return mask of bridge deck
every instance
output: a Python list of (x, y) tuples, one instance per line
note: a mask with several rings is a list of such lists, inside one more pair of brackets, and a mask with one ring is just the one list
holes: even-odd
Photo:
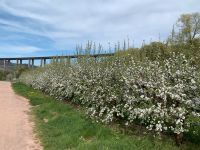
[(113, 53), (107, 53), (105, 54), (99, 54), (85, 55), (70, 55), (56, 56), (49, 56), (35, 57), (19, 57), (11, 58), (13, 57), (9, 58), (10, 57), (6, 58), (0, 58), (0, 60), (29, 60), (33, 59), (35, 60), (48, 59), (63, 58), (75, 58), (87, 56), (94, 57), (101, 57), (112, 56), (115, 54)]

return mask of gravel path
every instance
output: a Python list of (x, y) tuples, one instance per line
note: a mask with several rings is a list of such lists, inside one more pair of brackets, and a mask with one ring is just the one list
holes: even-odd
[(34, 136), (33, 131), (33, 124), (30, 120), (30, 116), (28, 114), (30, 107), (28, 100), (15, 94), (12, 89), (11, 84), (12, 83), (6, 82), (1, 82), (0, 80), (0, 150), (40, 150), (42, 149), (39, 143)]

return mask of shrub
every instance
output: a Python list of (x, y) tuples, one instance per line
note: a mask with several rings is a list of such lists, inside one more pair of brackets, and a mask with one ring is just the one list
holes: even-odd
[(131, 124), (136, 122), (144, 126), (149, 130), (157, 131), (157, 133), (166, 132), (172, 132), (178, 135), (188, 131), (192, 122), (191, 118), (200, 117), (200, 92), (200, 84), (199, 75), (194, 65), (192, 65), (191, 60), (187, 60), (184, 55), (181, 54), (177, 55), (173, 54), (172, 57), (163, 61), (151, 61), (147, 59), (143, 61), (136, 61), (131, 57), (119, 57), (107, 59), (103, 59), (98, 62), (93, 61), (90, 58), (82, 59), (73, 64), (69, 64), (65, 62), (51, 64), (45, 67), (26, 72), (21, 75), (20, 81), (32, 86), (33, 88), (41, 90), (60, 100), (70, 100), (85, 106), (87, 109), (88, 116), (98, 121), (109, 123), (116, 120), (123, 120), (126, 125)]

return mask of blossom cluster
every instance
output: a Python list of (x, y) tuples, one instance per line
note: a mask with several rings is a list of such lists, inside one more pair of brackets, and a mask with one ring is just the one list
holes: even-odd
[(123, 120), (127, 126), (136, 123), (145, 126), (148, 130), (152, 130), (158, 132), (172, 132), (178, 134), (189, 131), (191, 118), (195, 117), (200, 118), (200, 80), (198, 72), (194, 66), (192, 66), (191, 61), (186, 59), (183, 54), (175, 55), (172, 57), (162, 61), (163, 62), (146, 60), (144, 61), (135, 61), (132, 57), (124, 58), (101, 59), (97, 62), (88, 60), (75, 62), (71, 64), (65, 62), (59, 63), (53, 63), (43, 68), (34, 69), (34, 70), (23, 73), (20, 78), (20, 81), (24, 83), (51, 95), (60, 100), (70, 100), (86, 107), (87, 115), (97, 121), (108, 123), (118, 120)]

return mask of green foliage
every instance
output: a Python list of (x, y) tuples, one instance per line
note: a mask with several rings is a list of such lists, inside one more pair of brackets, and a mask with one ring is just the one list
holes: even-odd
[(168, 52), (166, 44), (164, 44), (160, 42), (153, 42), (148, 45), (144, 45), (141, 49), (146, 55), (146, 57), (150, 60), (154, 61), (155, 60), (162, 60), (166, 58), (167, 58), (167, 57), (169, 54), (169, 52)]
[(7, 77), (11, 76), (11, 72), (7, 71), (1, 71), (0, 69), (0, 81), (7, 80), (11, 79)]
[(15, 71), (14, 72), (16, 78), (20, 78), (18, 77), (24, 72), (28, 70), (29, 70), (29, 68), (25, 66), (21, 65), (23, 66), (20, 66), (16, 67)]
[(182, 42), (186, 42), (193, 43), (193, 41), (195, 38), (199, 38), (200, 30), (200, 13), (193, 13), (189, 14), (185, 14), (181, 15), (179, 19), (178, 20), (177, 25), (178, 29), (180, 29), (178, 36), (178, 37)]
[(3, 71), (0, 71), (0, 80), (5, 80), (5, 75)]
[(15, 78), (19, 78), (20, 75), (24, 72), (28, 70), (30, 70), (25, 66), (20, 66), (18, 67), (14, 70), (0, 70), (0, 80), (6, 80), (11, 81)]

